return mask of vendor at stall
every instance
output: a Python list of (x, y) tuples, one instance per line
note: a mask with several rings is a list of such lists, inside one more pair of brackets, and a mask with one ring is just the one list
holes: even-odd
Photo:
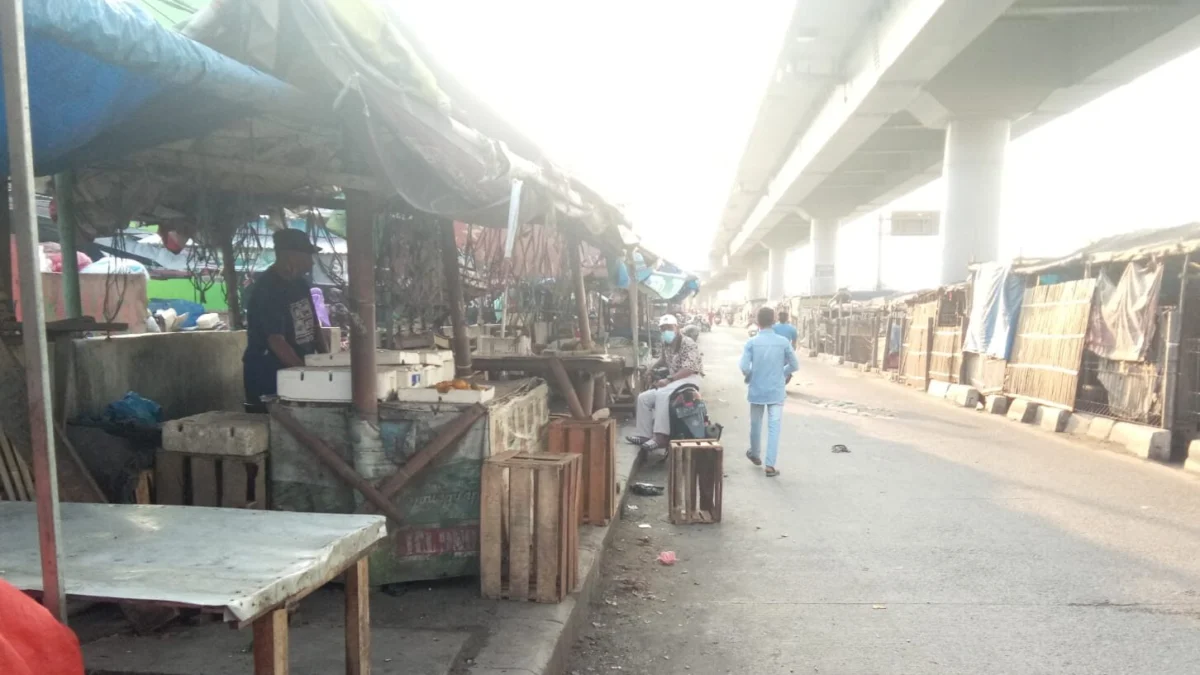
[(247, 306), (247, 346), (243, 357), (246, 409), (251, 412), (266, 412), (261, 397), (275, 394), (277, 390), (276, 372), (282, 368), (303, 366), (305, 355), (328, 351), (310, 292), (313, 257), (320, 249), (312, 244), (304, 232), (293, 229), (282, 229), (273, 233), (275, 262), (255, 280)]

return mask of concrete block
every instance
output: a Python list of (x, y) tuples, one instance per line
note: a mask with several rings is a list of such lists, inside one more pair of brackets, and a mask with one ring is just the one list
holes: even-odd
[(1185, 461), (1184, 467), (1187, 471), (1200, 474), (1200, 439), (1190, 441), (1188, 449), (1188, 455)]
[(1066, 433), (1077, 436), (1086, 436), (1094, 419), (1094, 416), (1078, 413), (1072, 413), (1069, 417), (1063, 430)]
[(947, 398), (956, 404), (970, 409), (974, 409), (979, 405), (981, 398), (979, 391), (969, 385), (955, 384), (950, 387)]
[(1070, 411), (1046, 406), (1039, 406), (1035, 414), (1035, 421), (1042, 429), (1056, 433), (1061, 432), (1065, 429), (1067, 423), (1071, 416)]
[(1011, 401), (1007, 413), (1008, 419), (1024, 423), (1031, 423), (1035, 422), (1039, 404), (1022, 398), (1016, 398)]
[(1169, 430), (1123, 422), (1116, 422), (1109, 437), (1110, 441), (1122, 446), (1130, 452), (1144, 458), (1162, 462), (1170, 461), (1171, 432)]
[(265, 414), (256, 414), (240, 412), (213, 411), (166, 422), (163, 426), (162, 448), (168, 451), (229, 456), (251, 456), (269, 451), (269, 416)]
[(946, 398), (950, 390), (952, 385), (948, 382), (936, 380), (930, 380), (926, 393), (937, 398)]
[(1089, 425), (1086, 434), (1090, 438), (1097, 440), (1108, 441), (1116, 422), (1111, 419), (1103, 417), (1095, 417)]
[(986, 397), (985, 402), (985, 409), (989, 414), (1004, 415), (1008, 412), (1009, 406), (1009, 401), (1008, 397), (1001, 394), (994, 394)]
[(810, 349), (807, 353), (808, 358), (817, 358), (819, 353), (815, 350)]

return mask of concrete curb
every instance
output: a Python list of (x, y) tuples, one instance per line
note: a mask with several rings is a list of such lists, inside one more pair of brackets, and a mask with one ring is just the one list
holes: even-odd
[(580, 588), (557, 605), (498, 601), (492, 630), (466, 670), (470, 675), (557, 675), (564, 672), (573, 645), (579, 636), (593, 596), (599, 585), (603, 554), (615, 530), (616, 521), (622, 517), (627, 499), (629, 482), (644, 461), (643, 453), (636, 451), (625, 476), (617, 475), (622, 482), (617, 516), (605, 527), (580, 526)]

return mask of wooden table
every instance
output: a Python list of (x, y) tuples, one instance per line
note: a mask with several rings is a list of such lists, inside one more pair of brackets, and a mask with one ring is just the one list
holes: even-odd
[[(288, 608), (333, 579), (345, 573), (346, 674), (370, 674), (369, 576), (366, 556), (387, 534), (383, 516), (284, 512), (175, 506), (113, 505), (62, 503), (61, 507), (61, 562), (67, 595), (75, 598), (193, 608), (222, 615), (224, 620), (239, 628), (254, 626), (254, 675), (285, 675), (288, 671)], [(42, 588), (34, 504), (30, 502), (0, 502), (0, 532), (4, 533), (0, 554), (0, 576), (19, 589), (38, 593)]]
[(553, 361), (558, 360), (563, 366), (563, 370), (572, 375), (571, 385), (584, 413), (589, 416), (596, 410), (607, 406), (607, 381), (609, 377), (618, 378), (622, 376), (625, 366), (624, 357), (607, 354), (575, 354), (568, 351), (538, 355), (506, 356), (472, 356), (473, 369), (491, 372), (523, 372), (545, 378), (562, 395), (569, 399), (565, 387), (553, 371)]

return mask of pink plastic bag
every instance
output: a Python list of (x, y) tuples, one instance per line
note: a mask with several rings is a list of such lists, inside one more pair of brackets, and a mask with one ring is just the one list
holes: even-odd
[(663, 551), (657, 558), (658, 562), (665, 566), (673, 566), (677, 560), (676, 554), (672, 551)]

